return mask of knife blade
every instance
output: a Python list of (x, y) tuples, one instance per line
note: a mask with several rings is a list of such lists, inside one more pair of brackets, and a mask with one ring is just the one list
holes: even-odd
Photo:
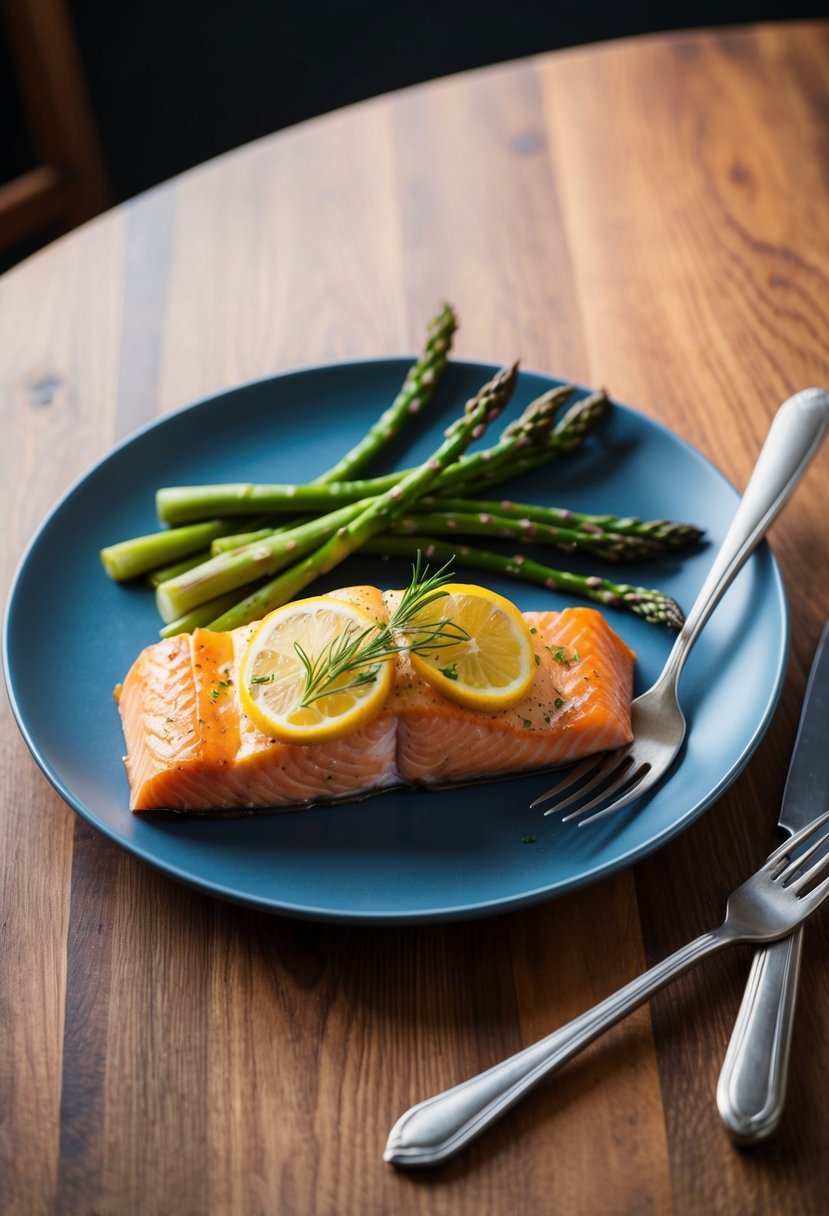
[(824, 626), (814, 657), (806, 689), (800, 721), (785, 787), (778, 824), (785, 831), (794, 834), (824, 810), (829, 799), (829, 679), (829, 625), (828, 621)]
[[(734, 1139), (741, 1143), (751, 1143), (768, 1137), (779, 1124), (785, 1102), (790, 1049), (802, 944), (802, 928), (788, 937), (757, 951), (719, 1079), (717, 1101), (721, 1117)], [(811, 667), (778, 822), (783, 832), (791, 836), (829, 806), (829, 621), (824, 626)]]

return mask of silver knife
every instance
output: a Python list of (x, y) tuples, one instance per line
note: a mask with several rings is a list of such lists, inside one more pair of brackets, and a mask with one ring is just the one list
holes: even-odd
[[(721, 1117), (734, 1139), (743, 1144), (759, 1141), (771, 1134), (779, 1123), (785, 1100), (789, 1056), (802, 944), (802, 927), (786, 938), (756, 951), (746, 989), (719, 1078), (717, 1102)], [(779, 826), (786, 834), (793, 834), (829, 806), (829, 621), (820, 638), (807, 685), (797, 736), (783, 797)]]

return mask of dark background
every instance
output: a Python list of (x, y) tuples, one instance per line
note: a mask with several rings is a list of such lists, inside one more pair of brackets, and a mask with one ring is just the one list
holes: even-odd
[[(121, 201), (191, 166), (249, 140), (357, 100), (461, 70), (567, 46), (662, 30), (827, 15), (827, 0), (675, 0), (674, 4), (649, 0), (532, 3), (528, 0), (409, 0), (299, 0), (293, 3), (259, 0), (66, 0), (92, 101), (114, 202)], [(0, 181), (28, 166), (31, 156), (0, 20)]]

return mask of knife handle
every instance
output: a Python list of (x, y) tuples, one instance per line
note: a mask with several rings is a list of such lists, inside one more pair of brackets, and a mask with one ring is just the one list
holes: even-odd
[(717, 1091), (717, 1103), (722, 1120), (735, 1141), (742, 1144), (752, 1144), (769, 1136), (779, 1123), (785, 1101), (789, 1058), (801, 955), (803, 929), (799, 928), (787, 937), (755, 952), (747, 985), (723, 1065)]

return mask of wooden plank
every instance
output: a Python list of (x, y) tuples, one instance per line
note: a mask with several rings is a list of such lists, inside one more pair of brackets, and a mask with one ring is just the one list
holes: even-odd
[(400, 254), (393, 207), (389, 207), (390, 171), (388, 116), (383, 102), (359, 107), (354, 118), (339, 114), (286, 133), (275, 144), (260, 142), (184, 176), (177, 185), (174, 257), (165, 332), (166, 358), (162, 369), (160, 409), (167, 412), (222, 387), (297, 367), (341, 358), (403, 353), (418, 349), (436, 300), (413, 322), (414, 334), (408, 334), (397, 268)]
[[(74, 815), (50, 789), (29, 755), (4, 701), (0, 737), (0, 856), (3, 860), (0, 945), (0, 1209), (12, 1213), (51, 1211), (58, 1185), (64, 1022), (68, 964), (65, 950), (72, 923)], [(3, 335), (2, 405), (6, 439), (0, 447), (0, 472), (9, 524), (0, 534), (0, 561), (4, 590), (29, 538), (63, 489), (112, 441), (111, 414), (115, 394), (122, 224), (116, 217), (94, 234), (39, 255), (4, 278), (0, 292), (0, 331)], [(57, 622), (60, 616), (59, 589), (55, 589)], [(87, 310), (76, 308), (78, 298), (87, 301)]]
[(523, 366), (578, 381), (586, 379), (587, 369), (579, 311), (574, 292), (571, 252), (563, 228), (560, 206), (560, 180), (551, 165), (539, 83), (534, 66), (529, 63), (496, 68), (435, 83), (427, 91), (413, 90), (394, 96), (394, 123), (401, 229), (406, 255), (403, 269), (406, 297), (428, 308), (430, 300), (446, 297), (457, 305), (461, 323), (457, 344), (459, 355), (493, 361), (521, 360)]
[[(826, 32), (804, 28), (794, 36), (760, 31), (750, 41), (730, 32), (688, 40), (676, 38), (558, 56), (543, 68), (546, 105), (559, 165), (564, 211), (584, 314), (592, 375), (693, 441), (740, 484), (745, 482), (778, 403), (797, 387), (828, 381), (829, 243), (822, 200), (826, 188), (814, 179), (819, 153), (818, 81), (826, 66)], [(797, 1175), (810, 1151), (802, 1146), (829, 1131), (806, 1093), (807, 1079), (795, 1063), (790, 1115), (771, 1154), (774, 1170), (735, 1153), (720, 1127), (713, 1096), (747, 963), (746, 953), (689, 977), (652, 1002), (677, 1211), (724, 1210), (737, 1212), (797, 1208)], [(805, 676), (804, 661), (786, 685), (781, 712), (748, 775), (701, 824), (636, 870), (648, 959), (661, 958), (722, 917), (724, 894), (753, 869), (774, 841), (773, 823)], [(827, 459), (822, 453), (772, 534), (788, 585), (811, 585), (823, 549), (816, 517), (825, 509)], [(793, 638), (800, 654), (814, 647), (824, 606), (797, 594), (793, 599)], [(829, 975), (811, 973), (810, 1010), (827, 1003)], [(811, 1035), (801, 1049), (826, 1066), (825, 1050)], [(801, 165), (808, 188), (791, 190)], [(824, 927), (815, 925), (818, 952), (826, 940)], [(758, 820), (757, 841), (743, 826)]]

